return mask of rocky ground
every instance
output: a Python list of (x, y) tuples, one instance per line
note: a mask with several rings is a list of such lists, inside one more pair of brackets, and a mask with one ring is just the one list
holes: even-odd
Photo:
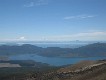
[[(45, 69), (40, 70), (42, 69), (37, 70), (39, 69), (34, 70), (36, 69), (34, 68), (25, 68), (27, 69), (23, 68), (24, 69), (20, 68), (17, 68), (17, 72), (18, 71), (16, 75), (16, 73), (14, 74), (2, 77), (1, 78), (0, 80), (106, 80), (106, 60), (99, 60), (97, 61), (82, 61), (78, 63), (73, 65), (69, 65), (64, 67), (49, 67)], [(16, 71), (16, 69), (11, 68), (12, 71)], [(6, 71), (5, 68), (4, 70)], [(29, 69), (29, 71), (27, 70)]]

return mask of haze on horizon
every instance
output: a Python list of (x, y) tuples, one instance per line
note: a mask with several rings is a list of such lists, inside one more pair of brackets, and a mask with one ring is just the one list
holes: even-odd
[(71, 41), (75, 40), (88, 41), (106, 41), (106, 0), (0, 0), (0, 41)]

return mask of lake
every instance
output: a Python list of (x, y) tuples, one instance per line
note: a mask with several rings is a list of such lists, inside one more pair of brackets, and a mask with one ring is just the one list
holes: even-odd
[(80, 58), (76, 57), (78, 58), (66, 58), (52, 57), (47, 57), (39, 56), (35, 54), (23, 54), (21, 55), (13, 55), (9, 57), (11, 61), (12, 60), (33, 60), (37, 62), (47, 63), (51, 65), (58, 66), (66, 65), (71, 64), (73, 64), (83, 60), (99, 60), (106, 59), (106, 57), (94, 57)]

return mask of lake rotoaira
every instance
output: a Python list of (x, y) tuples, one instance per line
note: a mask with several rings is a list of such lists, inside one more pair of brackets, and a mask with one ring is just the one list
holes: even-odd
[(47, 63), (51, 65), (58, 66), (66, 65), (71, 64), (73, 64), (83, 60), (99, 60), (106, 59), (106, 57), (94, 57), (80, 58), (81, 57), (77, 58), (79, 57), (76, 58), (72, 57), (74, 58), (67, 58), (53, 57), (47, 57), (39, 56), (35, 54), (24, 54), (20, 55), (14, 55), (9, 57), (11, 61), (12, 60), (33, 60), (37, 62)]

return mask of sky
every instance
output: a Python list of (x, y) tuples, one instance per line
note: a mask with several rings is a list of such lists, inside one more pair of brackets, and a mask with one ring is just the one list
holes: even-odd
[(88, 41), (106, 41), (106, 0), (0, 0), (0, 41), (71, 41), (75, 40)]

